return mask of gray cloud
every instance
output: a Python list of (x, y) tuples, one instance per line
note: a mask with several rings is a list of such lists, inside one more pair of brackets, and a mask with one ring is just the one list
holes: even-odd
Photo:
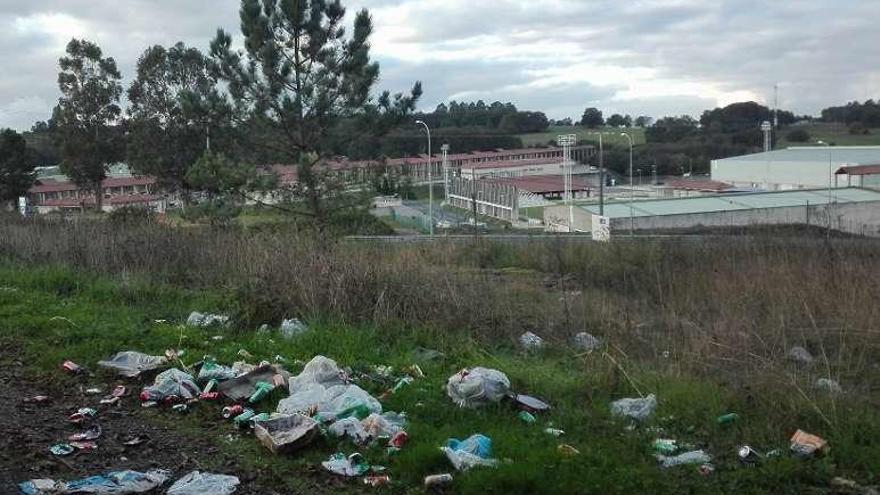
[[(638, 0), (630, 3), (607, 0), (347, 0), (350, 11), (366, 6), (372, 11), (377, 27), (373, 53), (383, 65), (382, 86), (395, 91), (405, 90), (417, 79), (425, 83), (424, 109), (451, 98), (514, 101), (519, 107), (546, 111), (552, 117), (578, 116), (587, 104), (611, 112), (655, 115), (697, 113), (705, 108), (743, 98), (768, 99), (774, 83), (780, 83), (783, 106), (801, 113), (814, 113), (826, 106), (856, 99), (876, 98), (880, 81), (880, 53), (875, 49), (880, 37), (875, 25), (877, 2), (853, 0), (803, 0), (779, 3), (769, 0)], [(149, 45), (182, 42), (205, 49), (219, 26), (237, 34), (239, 0), (0, 0), (0, 53), (5, 63), (0, 79), (0, 127), (28, 128), (34, 121), (46, 119), (58, 96), (56, 85), (57, 59), (62, 55), (64, 42), (73, 35), (95, 40), (117, 61), (126, 78), (132, 76), (138, 55)]]

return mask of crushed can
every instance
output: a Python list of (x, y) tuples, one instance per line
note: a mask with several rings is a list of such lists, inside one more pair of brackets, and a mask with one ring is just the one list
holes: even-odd
[(519, 419), (525, 423), (530, 424), (534, 424), (537, 420), (535, 416), (528, 411), (522, 410), (517, 415)]
[(233, 420), (234, 424), (239, 427), (243, 427), (249, 424), (249, 420), (257, 414), (251, 409), (244, 409), (242, 413), (234, 417)]
[(208, 381), (203, 390), (203, 393), (210, 393), (214, 391), (217, 387), (219, 383), (216, 379), (212, 379)]
[(368, 476), (363, 479), (364, 484), (369, 485), (373, 487), (378, 487), (388, 485), (391, 481), (390, 477), (386, 475), (381, 475), (379, 476)]
[(84, 368), (70, 360), (65, 360), (61, 365), (62, 370), (68, 373), (73, 374), (79, 374), (84, 372)]
[(80, 408), (77, 412), (69, 416), (69, 421), (72, 423), (79, 424), (84, 422), (90, 420), (94, 419), (97, 415), (97, 410), (90, 408)]
[(248, 400), (249, 403), (254, 404), (260, 401), (270, 394), (274, 387), (271, 383), (260, 381), (255, 384), (255, 390)]
[(657, 438), (653, 443), (653, 448), (656, 453), (664, 455), (672, 455), (676, 453), (679, 449), (679, 447), (676, 440), (671, 439), (667, 439)]
[(25, 403), (34, 403), (38, 404), (45, 403), (51, 401), (51, 397), (44, 395), (37, 395), (37, 396), (26, 398), (22, 401)]
[(199, 394), (198, 399), (202, 401), (211, 401), (218, 400), (220, 396), (221, 395), (217, 392), (203, 392)]
[(117, 385), (113, 390), (110, 395), (113, 397), (118, 397), (120, 398), (126, 395), (127, 395), (128, 389), (123, 385)]
[(761, 456), (758, 452), (748, 445), (744, 445), (739, 447), (737, 453), (739, 459), (742, 463), (749, 464), (755, 464), (760, 460)]
[(71, 454), (76, 450), (73, 446), (67, 443), (58, 443), (60, 444), (55, 444), (49, 447), (49, 451), (54, 455), (59, 456), (66, 456)]
[(549, 428), (549, 427), (544, 429), (544, 432), (555, 437), (559, 437), (565, 434), (564, 430), (559, 429), (555, 428)]
[(424, 485), (426, 489), (435, 488), (450, 484), (453, 480), (453, 476), (448, 473), (443, 473), (445, 474), (430, 475), (424, 478)]
[(404, 431), (399, 431), (389, 439), (388, 446), (393, 448), (400, 449), (407, 443), (408, 439), (408, 434)]
[(716, 423), (719, 425), (727, 425), (733, 423), (739, 419), (739, 415), (736, 413), (727, 413), (716, 418)]
[(226, 419), (230, 419), (235, 417), (239, 415), (244, 412), (243, 406), (239, 405), (234, 405), (232, 406), (227, 406), (222, 409), (222, 417)]
[(119, 402), (120, 401), (120, 397), (116, 396), (110, 396), (104, 398), (100, 400), (100, 404), (105, 405), (113, 405)]
[(75, 441), (69, 443), (70, 446), (78, 450), (83, 451), (90, 451), (97, 450), (98, 447), (96, 442), (90, 441)]
[(176, 404), (172, 406), (172, 410), (179, 413), (183, 413), (187, 412), (189, 408), (187, 404)]

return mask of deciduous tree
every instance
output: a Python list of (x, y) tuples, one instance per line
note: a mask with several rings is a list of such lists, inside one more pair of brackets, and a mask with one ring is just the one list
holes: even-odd
[(12, 200), (25, 195), (35, 180), (35, 162), (33, 154), (29, 152), (26, 142), (20, 134), (10, 129), (0, 131), (0, 201)]

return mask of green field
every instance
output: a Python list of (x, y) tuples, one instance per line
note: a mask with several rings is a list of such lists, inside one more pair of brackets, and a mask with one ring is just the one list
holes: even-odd
[(557, 136), (563, 134), (574, 134), (578, 136), (578, 140), (587, 140), (599, 142), (595, 132), (603, 132), (603, 142), (618, 147), (628, 145), (628, 139), (619, 135), (624, 131), (632, 135), (635, 146), (645, 142), (644, 133), (644, 129), (640, 128), (619, 129), (606, 127), (601, 129), (590, 129), (580, 126), (551, 126), (546, 132), (538, 133), (522, 134), (518, 136), (523, 142), (524, 146), (528, 147), (538, 145), (548, 145), (551, 141), (555, 143)]
[[(880, 146), (880, 128), (870, 129), (867, 135), (862, 134), (856, 135), (850, 133), (848, 127), (842, 124), (831, 124), (817, 123), (800, 127), (790, 127), (781, 131), (777, 143), (777, 148), (793, 146), (800, 146), (815, 145), (816, 141), (821, 141), (839, 146)], [(802, 129), (808, 132), (811, 138), (809, 142), (804, 143), (796, 142), (788, 142), (787, 135), (795, 129)]]

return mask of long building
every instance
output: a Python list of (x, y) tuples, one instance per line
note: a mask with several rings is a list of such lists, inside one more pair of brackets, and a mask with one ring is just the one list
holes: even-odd
[[(133, 176), (129, 177), (109, 177), (102, 182), (103, 211), (112, 211), (123, 206), (135, 206), (147, 208), (155, 212), (164, 213), (166, 206), (166, 198), (159, 193), (156, 180), (152, 177)], [(36, 181), (27, 194), (28, 207), (41, 214), (59, 211), (81, 210), (96, 207), (94, 192), (82, 188), (71, 181), (48, 178), (43, 178)]]
[(842, 168), (864, 166), (880, 165), (880, 146), (811, 146), (807, 147), (796, 147), (711, 161), (711, 180), (730, 184), (738, 188), (760, 189), (770, 191), (813, 188), (845, 187), (853, 182), (840, 177), (835, 173)]

